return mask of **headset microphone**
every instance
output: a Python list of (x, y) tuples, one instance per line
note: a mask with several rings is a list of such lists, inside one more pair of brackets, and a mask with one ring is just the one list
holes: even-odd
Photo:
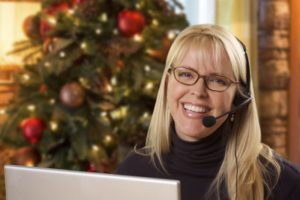
[(252, 99), (252, 97), (249, 97), (239, 105), (235, 107), (229, 111), (222, 114), (217, 117), (211, 116), (207, 116), (203, 118), (202, 123), (204, 126), (208, 128), (213, 126), (214, 125), (215, 125), (217, 119), (218, 119), (228, 114), (230, 114), (234, 113), (238, 110), (242, 108), (244, 106), (248, 104)]

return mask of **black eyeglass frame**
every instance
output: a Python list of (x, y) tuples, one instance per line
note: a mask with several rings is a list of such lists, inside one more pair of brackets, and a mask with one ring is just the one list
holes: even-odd
[[(219, 92), (223, 92), (227, 90), (232, 84), (237, 84), (241, 83), (238, 81), (234, 81), (229, 78), (225, 76), (219, 75), (213, 75), (216, 76), (221, 77), (226, 79), (227, 80), (229, 84), (227, 86), (224, 90), (214, 90), (208, 87), (207, 80), (207, 78), (210, 76), (201, 75), (195, 70), (191, 68), (183, 67), (185, 66), (179, 67), (175, 67), (171, 66), (168, 70), (168, 73), (171, 73), (172, 70), (174, 77), (176, 81), (184, 85), (186, 85), (190, 86), (196, 84), (200, 78), (203, 78), (206, 88), (212, 91)], [(196, 80), (192, 83), (190, 84), (184, 83), (178, 80), (175, 74), (175, 70), (179, 68), (182, 68), (193, 71), (198, 76)]]

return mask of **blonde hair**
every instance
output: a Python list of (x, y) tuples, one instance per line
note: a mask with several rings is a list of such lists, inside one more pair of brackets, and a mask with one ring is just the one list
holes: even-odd
[[(272, 150), (267, 146), (261, 143), (261, 132), (253, 89), (252, 82), (251, 84), (250, 91), (252, 95), (252, 100), (250, 104), (237, 112), (232, 128), (231, 132), (228, 137), (224, 159), (218, 173), (211, 186), (211, 190), (217, 190), (219, 195), (221, 184), (225, 184), (230, 199), (235, 199), (244, 200), (248, 199), (263, 200), (265, 195), (269, 194), (273, 186), (264, 179), (269, 178), (267, 166), (274, 170), (275, 181), (277, 181), (280, 173), (280, 168), (279, 164), (273, 156)], [(237, 39), (230, 33), (220, 26), (214, 25), (195, 25), (187, 28), (178, 35), (171, 47), (169, 51), (157, 98), (149, 128), (145, 147), (146, 151), (151, 157), (153, 163), (157, 166), (155, 161), (158, 161), (159, 165), (165, 170), (161, 154), (169, 153), (170, 147), (170, 139), (169, 132), (172, 119), (169, 109), (167, 107), (167, 73), (172, 64), (180, 61), (188, 50), (190, 48), (196, 47), (199, 52), (203, 54), (208, 51), (213, 54), (202, 55), (206, 56), (216, 63), (220, 58), (220, 54), (225, 53), (230, 62), (236, 80), (240, 80), (245, 83), (246, 81), (246, 62), (243, 48)], [(239, 86), (237, 92), (243, 95), (243, 88)]]

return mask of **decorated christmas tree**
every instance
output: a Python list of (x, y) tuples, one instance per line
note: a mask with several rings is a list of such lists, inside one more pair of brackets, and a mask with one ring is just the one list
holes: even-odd
[(127, 151), (135, 145), (143, 145), (154, 104), (159, 82), (161, 77), (167, 52), (176, 34), (187, 25), (186, 17), (180, 11), (183, 7), (175, 0), (168, 1), (160, 0), (45, 0), (39, 13), (24, 20), (23, 29), (29, 39), (16, 43), (13, 52), (24, 56), (24, 70), (15, 77), (19, 86), (18, 93), (6, 110), (7, 119), (1, 127), (1, 141), (17, 149), (11, 160), (12, 164), (29, 165), (77, 170), (111, 172), (116, 168), (118, 162)]

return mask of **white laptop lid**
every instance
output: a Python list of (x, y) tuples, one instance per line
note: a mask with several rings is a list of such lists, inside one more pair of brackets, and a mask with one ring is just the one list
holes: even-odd
[(80, 172), (53, 169), (26, 167), (9, 165), (5, 165), (5, 172), (6, 200), (180, 200), (180, 183), (176, 180), (172, 180), (149, 178), (137, 177), (98, 173)]

